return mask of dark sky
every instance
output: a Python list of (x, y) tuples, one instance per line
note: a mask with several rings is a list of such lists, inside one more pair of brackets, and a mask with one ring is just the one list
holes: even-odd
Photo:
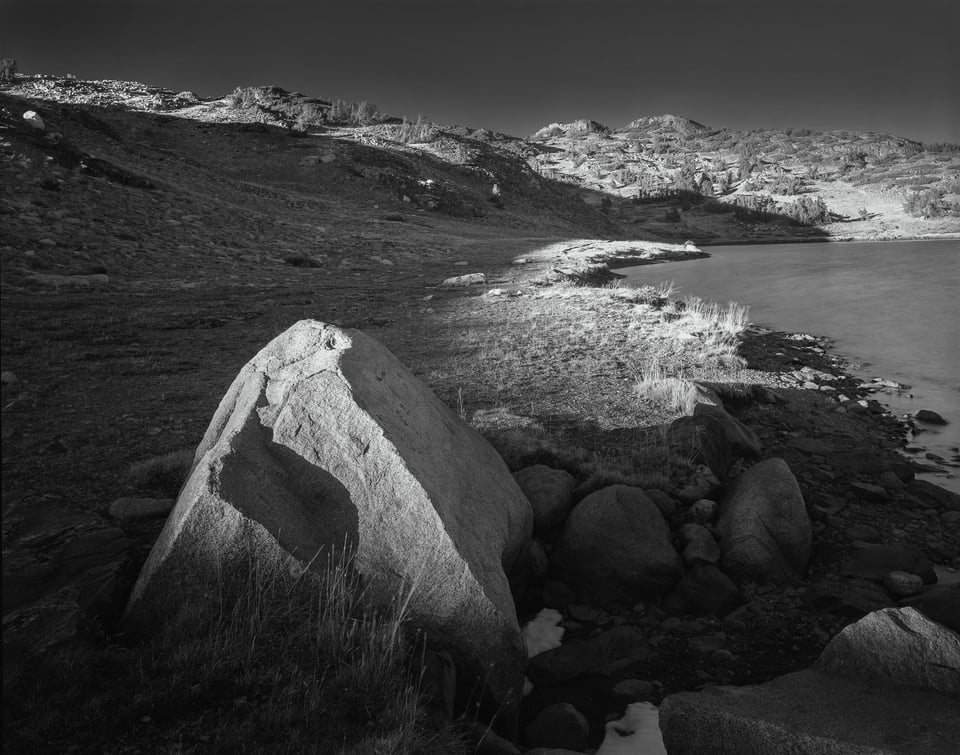
[(130, 79), (210, 96), (226, 94), (240, 84), (275, 84), (313, 96), (371, 101), (388, 113), (528, 135), (543, 124), (586, 117), (616, 128), (641, 115), (679, 114), (709, 125), (736, 128), (793, 127), (864, 130), (900, 135), (924, 141), (960, 141), (960, 2), (953, 0), (393, 0), (0, 0), (0, 55), (15, 57), (22, 72), (73, 73), (82, 78)]

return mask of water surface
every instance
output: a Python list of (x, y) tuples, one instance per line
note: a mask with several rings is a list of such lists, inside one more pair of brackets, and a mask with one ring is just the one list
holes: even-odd
[[(835, 341), (837, 350), (851, 361), (854, 373), (865, 378), (879, 376), (911, 385), (910, 395), (877, 395), (900, 415), (925, 408), (937, 411), (951, 422), (945, 427), (926, 426), (915, 440), (931, 451), (949, 459), (960, 440), (960, 241), (907, 241), (887, 242), (813, 243), (708, 247), (711, 258), (622, 269), (630, 285), (672, 281), (681, 294), (750, 305), (750, 321), (780, 330), (826, 335)], [(935, 481), (960, 493), (960, 478)]]

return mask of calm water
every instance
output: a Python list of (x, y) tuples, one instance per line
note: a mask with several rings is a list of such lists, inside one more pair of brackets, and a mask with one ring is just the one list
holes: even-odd
[[(826, 335), (836, 341), (836, 349), (854, 364), (853, 372), (865, 378), (880, 376), (911, 385), (912, 397), (880, 394), (876, 396), (900, 415), (923, 408), (935, 410), (951, 422), (943, 428), (929, 427), (915, 441), (947, 459), (960, 443), (960, 242), (954, 241), (795, 244), (709, 247), (711, 258), (622, 269), (631, 285), (672, 281), (682, 295), (693, 295), (722, 302), (735, 301), (750, 306), (750, 321), (780, 330)], [(960, 477), (938, 482), (960, 493)]]

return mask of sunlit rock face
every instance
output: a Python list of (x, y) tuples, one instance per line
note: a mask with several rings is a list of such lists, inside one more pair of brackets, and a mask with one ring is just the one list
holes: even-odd
[(299, 322), (271, 342), (244, 367), (226, 393), (196, 453), (193, 470), (136, 584), (127, 612), (129, 620), (174, 612), (181, 604), (211, 594), (223, 572), (242, 568), (251, 557), (267, 559), (288, 554), (303, 562), (325, 563), (318, 553), (347, 547), (376, 600), (388, 602), (404, 589), (413, 591), (409, 606), (410, 620), (487, 678), (488, 688), (501, 703), (521, 691), (526, 653), (507, 576), (519, 562), (532, 531), (532, 510), (501, 458), (483, 438), (448, 409), (383, 346), (363, 333), (308, 320)]

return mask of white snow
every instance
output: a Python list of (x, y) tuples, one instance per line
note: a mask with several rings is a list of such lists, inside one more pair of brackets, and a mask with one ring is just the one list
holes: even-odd
[(656, 706), (646, 701), (630, 704), (621, 719), (607, 723), (605, 737), (596, 755), (666, 755), (666, 750), (664, 746), (659, 726), (659, 712)]

